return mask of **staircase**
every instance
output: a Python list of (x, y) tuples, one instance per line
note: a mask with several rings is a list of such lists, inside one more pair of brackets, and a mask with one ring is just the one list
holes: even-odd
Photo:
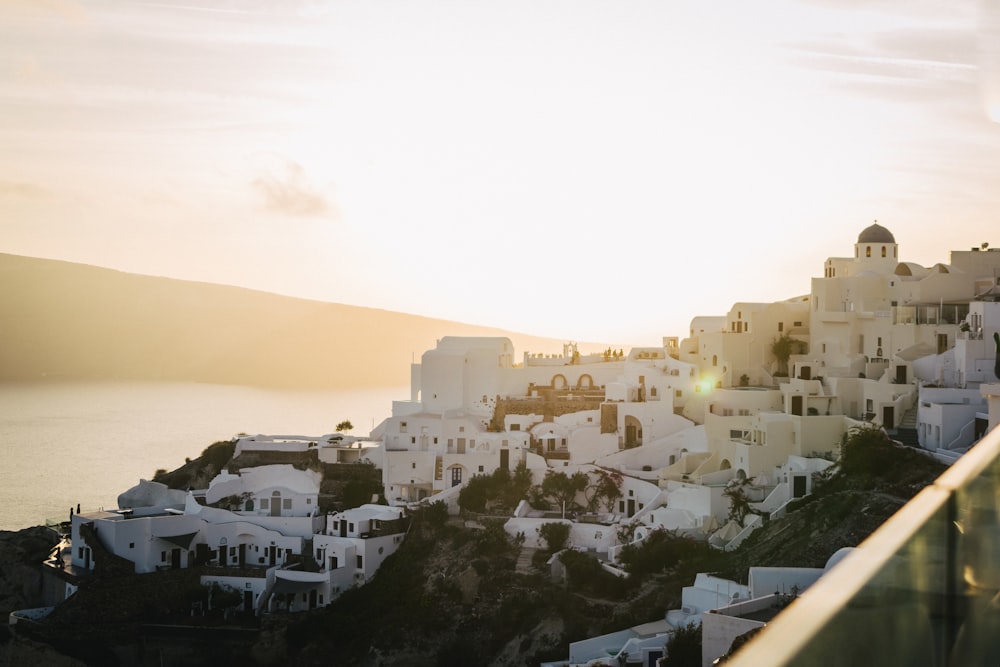
[(917, 407), (912, 407), (904, 413), (900, 423), (896, 430), (894, 439), (909, 447), (920, 448), (916, 426), (917, 412)]
[(519, 555), (515, 568), (515, 571), (522, 574), (531, 574), (535, 572), (532, 565), (534, 555), (537, 550), (538, 549), (522, 546)]

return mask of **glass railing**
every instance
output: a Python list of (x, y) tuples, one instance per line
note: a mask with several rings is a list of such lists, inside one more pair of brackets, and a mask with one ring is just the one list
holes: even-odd
[(850, 554), (778, 616), (728, 662), (726, 667), (853, 665), (960, 667), (971, 665), (1000, 665), (1000, 429), (993, 430), (931, 485), (923, 490)]

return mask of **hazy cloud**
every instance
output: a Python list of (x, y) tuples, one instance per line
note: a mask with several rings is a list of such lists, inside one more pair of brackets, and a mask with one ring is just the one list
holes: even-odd
[(265, 206), (270, 210), (291, 216), (312, 217), (335, 217), (336, 211), (335, 207), (329, 199), (312, 187), (309, 183), (302, 166), (292, 161), (287, 161), (284, 166), (283, 174), (267, 173), (252, 180), (252, 186), (264, 199)]
[(0, 196), (7, 196), (36, 198), (47, 197), (50, 193), (46, 189), (39, 186), (28, 183), (13, 181), (8, 181), (0, 180)]
[(54, 15), (69, 21), (84, 21), (89, 20), (89, 15), (83, 4), (77, 0), (7, 0), (3, 3), (6, 9), (12, 9), (16, 12), (30, 12), (36, 14)]

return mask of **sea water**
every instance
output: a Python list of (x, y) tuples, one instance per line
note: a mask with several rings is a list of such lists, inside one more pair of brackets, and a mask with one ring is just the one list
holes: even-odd
[(392, 401), (409, 398), (407, 387), (327, 391), (291, 391), (213, 384), (150, 382), (48, 382), (0, 383), (0, 530), (16, 530), (55, 519), (68, 519), (70, 508), (86, 510), (117, 507), (117, 495), (153, 475), (158, 468), (171, 470), (198, 456), (211, 443), (232, 438), (237, 433), (317, 436), (333, 432), (340, 421), (350, 420), (354, 427), (350, 434), (363, 437), (391, 413)]

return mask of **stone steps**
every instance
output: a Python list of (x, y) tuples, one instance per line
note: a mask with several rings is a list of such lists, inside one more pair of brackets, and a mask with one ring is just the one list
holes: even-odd
[(535, 572), (532, 565), (534, 555), (537, 549), (523, 546), (522, 545), (515, 568), (515, 572), (523, 574), (531, 574)]

